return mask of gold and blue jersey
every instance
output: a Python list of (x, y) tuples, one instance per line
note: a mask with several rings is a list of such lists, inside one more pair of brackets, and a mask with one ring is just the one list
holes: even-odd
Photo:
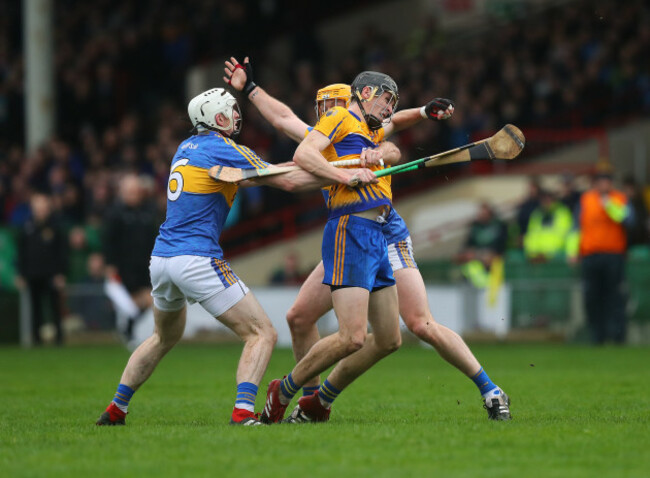
[[(328, 137), (332, 143), (321, 152), (329, 162), (359, 158), (364, 148), (375, 148), (384, 138), (384, 130), (371, 131), (365, 122), (353, 113), (342, 107), (334, 107), (327, 111), (313, 128)], [(326, 198), (330, 218), (335, 218), (340, 216), (362, 211), (380, 206), (390, 205), (392, 201), (391, 182), (390, 175), (379, 179), (378, 183), (356, 188), (351, 188), (343, 184), (336, 184), (328, 187)], [(372, 165), (368, 169), (379, 170), (384, 167)]]
[(238, 189), (238, 185), (215, 181), (208, 176), (208, 171), (212, 166), (221, 165), (243, 169), (261, 169), (269, 166), (258, 155), (251, 150), (216, 132), (211, 132), (207, 134), (195, 135), (181, 143), (172, 161), (167, 193), (167, 213), (165, 222), (161, 226), (152, 254), (155, 256), (168, 257), (183, 255), (195, 255), (216, 258), (223, 258), (223, 252), (219, 242), (220, 235)]

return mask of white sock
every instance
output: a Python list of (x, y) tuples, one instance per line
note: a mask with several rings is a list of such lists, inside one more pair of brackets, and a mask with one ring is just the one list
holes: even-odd
[(332, 403), (325, 400), (319, 395), (319, 400), (322, 406), (327, 409), (330, 409), (332, 405)]
[(503, 392), (498, 386), (482, 395), (484, 399), (490, 399), (498, 396), (502, 394)]
[(291, 401), (293, 397), (289, 398), (287, 397), (280, 391), (279, 396), (279, 400), (282, 405), (288, 405)]

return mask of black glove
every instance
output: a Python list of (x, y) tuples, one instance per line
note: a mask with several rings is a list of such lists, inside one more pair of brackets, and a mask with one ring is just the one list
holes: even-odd
[(258, 86), (253, 79), (253, 71), (252, 66), (250, 62), (244, 62), (243, 68), (247, 76), (246, 82), (242, 91), (248, 97), (252, 90)]
[(423, 116), (431, 120), (441, 120), (448, 119), (453, 114), (454, 106), (453, 102), (451, 100), (443, 98), (436, 98), (430, 102), (424, 107), (424, 112)]

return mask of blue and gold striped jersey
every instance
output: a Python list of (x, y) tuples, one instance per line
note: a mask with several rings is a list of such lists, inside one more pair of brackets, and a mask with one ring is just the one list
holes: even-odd
[(181, 143), (172, 161), (167, 193), (167, 213), (165, 222), (161, 226), (152, 254), (156, 256), (169, 257), (184, 255), (193, 255), (222, 258), (223, 252), (219, 243), (220, 235), (238, 189), (238, 185), (215, 181), (208, 176), (208, 171), (212, 166), (219, 165), (244, 169), (260, 169), (269, 165), (251, 150), (216, 132), (193, 136)]
[[(384, 130), (371, 131), (365, 122), (350, 111), (342, 107), (334, 107), (327, 111), (313, 128), (326, 136), (330, 139), (331, 144), (321, 152), (329, 162), (340, 160), (354, 159), (359, 158), (364, 148), (375, 148), (384, 138)], [(330, 218), (362, 211), (384, 205), (390, 205), (392, 201), (391, 182), (390, 175), (379, 179), (379, 183), (357, 188), (350, 188), (343, 184), (336, 184), (328, 187), (327, 202)], [(381, 170), (383, 166), (369, 166), (370, 170)]]

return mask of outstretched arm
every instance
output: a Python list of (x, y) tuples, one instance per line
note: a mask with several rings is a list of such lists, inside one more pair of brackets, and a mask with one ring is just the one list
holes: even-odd
[(320, 189), (321, 188), (335, 183), (335, 181), (316, 176), (304, 170), (298, 170), (283, 174), (252, 180), (248, 180), (238, 184), (242, 187), (265, 185), (281, 189), (290, 192), (301, 192)]
[(305, 136), (308, 125), (295, 115), (295, 113), (285, 104), (270, 95), (258, 85), (255, 84), (252, 78), (252, 66), (247, 56), (242, 66), (235, 57), (231, 57), (230, 61), (226, 61), (224, 70), (225, 72), (224, 81), (232, 86), (236, 90), (241, 91), (246, 90), (245, 94), (251, 102), (258, 110), (263, 117), (277, 130), (282, 132), (295, 141), (300, 142)]
[[(353, 187), (378, 182), (377, 176), (370, 170), (365, 168), (353, 169), (334, 168), (322, 155), (321, 151), (330, 144), (330, 139), (318, 131), (312, 131), (299, 145), (294, 158), (295, 163), (302, 168), (291, 172), (248, 180), (238, 183), (242, 187), (247, 187), (255, 185), (266, 185), (279, 188), (291, 192), (298, 192), (317, 189), (331, 184), (340, 183)], [(378, 154), (376, 150), (367, 150), (368, 156), (366, 162), (374, 162), (377, 158)]]
[(420, 108), (412, 108), (396, 112), (390, 122), (384, 127), (385, 137), (391, 134), (408, 128), (416, 124), (425, 119), (436, 120), (445, 120), (452, 116), (454, 109), (453, 101), (443, 98), (436, 98)]

